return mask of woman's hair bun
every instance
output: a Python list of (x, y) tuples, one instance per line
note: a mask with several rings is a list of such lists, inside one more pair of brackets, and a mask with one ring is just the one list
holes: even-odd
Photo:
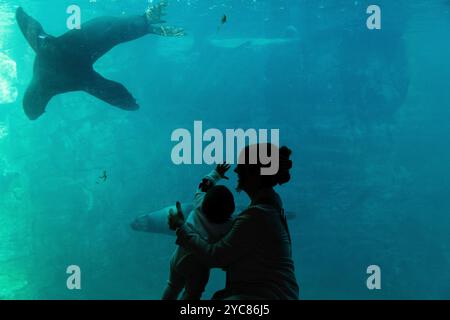
[(276, 175), (276, 183), (280, 185), (284, 184), (290, 181), (291, 178), (290, 171), (293, 165), (292, 161), (290, 159), (292, 152), (290, 149), (285, 146), (284, 146), (279, 149), (279, 170), (277, 174)]

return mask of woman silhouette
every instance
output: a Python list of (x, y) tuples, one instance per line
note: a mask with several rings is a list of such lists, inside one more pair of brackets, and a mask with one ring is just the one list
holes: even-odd
[[(238, 189), (243, 191), (252, 199), (249, 207), (237, 216), (233, 223), (232, 230), (219, 241), (211, 244), (206, 241), (189, 225), (184, 223), (184, 218), (181, 207), (177, 204), (178, 212), (169, 216), (169, 226), (177, 233), (177, 244), (191, 251), (209, 267), (219, 267), (226, 268), (227, 274), (226, 288), (214, 294), (213, 299), (238, 300), (247, 300), (264, 299), (277, 300), (298, 299), (299, 293), (292, 256), (291, 241), (281, 199), (274, 189), (275, 185), (281, 185), (290, 181), (290, 170), (293, 164), (290, 159), (291, 151), (286, 147), (278, 148), (272, 145), (260, 144), (247, 147), (241, 153), (238, 166), (235, 170), (238, 176)], [(278, 153), (280, 166), (278, 172), (274, 175), (262, 175), (261, 170), (264, 166), (259, 159), (254, 165), (245, 159), (252, 159), (251, 155), (259, 154), (260, 148), (266, 148)]]

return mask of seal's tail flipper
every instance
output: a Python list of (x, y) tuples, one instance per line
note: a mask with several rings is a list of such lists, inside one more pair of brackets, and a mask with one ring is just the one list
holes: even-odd
[(84, 91), (114, 106), (118, 107), (122, 109), (131, 111), (139, 109), (139, 106), (136, 101), (126, 88), (121, 84), (104, 78), (99, 74), (94, 71), (91, 78), (88, 82), (87, 85), (84, 89)]
[(32, 48), (37, 52), (39, 49), (39, 37), (47, 35), (43, 29), (40, 23), (25, 13), (25, 12), (20, 6), (16, 11), (16, 19), (21, 30), (23, 34)]

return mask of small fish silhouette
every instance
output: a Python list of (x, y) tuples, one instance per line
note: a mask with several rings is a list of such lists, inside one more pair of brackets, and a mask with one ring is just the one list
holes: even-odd
[[(107, 173), (105, 170), (103, 173), (103, 176), (100, 176), (99, 179), (102, 180), (104, 181), (102, 182), (106, 182), (107, 178), (108, 178)], [(97, 184), (99, 184), (99, 181), (97, 181)]]

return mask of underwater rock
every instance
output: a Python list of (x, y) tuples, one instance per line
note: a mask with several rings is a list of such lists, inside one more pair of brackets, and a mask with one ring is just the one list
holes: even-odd
[(228, 49), (236, 49), (241, 47), (245, 47), (260, 48), (277, 45), (283, 45), (299, 41), (299, 39), (290, 37), (291, 38), (236, 38), (218, 39), (214, 39), (210, 40), (211, 44), (216, 47)]
[(285, 38), (298, 38), (299, 33), (296, 27), (290, 25), (286, 27), (284, 34)]
[(10, 58), (4, 53), (0, 52), (0, 104), (12, 103), (16, 101), (18, 94), (17, 87), (16, 89), (15, 85), (17, 79), (16, 62)]
[(186, 61), (186, 60), (192, 52), (191, 51), (193, 47), (194, 43), (194, 39), (191, 38), (179, 39), (174, 38), (172, 39), (164, 39), (164, 46), (157, 46), (155, 49), (156, 54), (167, 59), (172, 59), (176, 61)]

